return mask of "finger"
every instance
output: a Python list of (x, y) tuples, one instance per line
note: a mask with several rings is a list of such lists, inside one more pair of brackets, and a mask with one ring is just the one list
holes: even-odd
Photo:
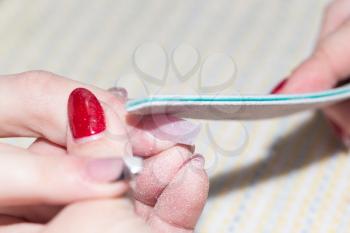
[(77, 88), (69, 95), (68, 105), (69, 129), (67, 135), (67, 149), (69, 153), (83, 156), (96, 157), (118, 157), (131, 156), (131, 147), (128, 138), (126, 127), (117, 113), (110, 107), (108, 105), (102, 106), (103, 105), (92, 92), (84, 88)]
[[(29, 222), (42, 223), (46, 223), (54, 217), (62, 208), (61, 206), (47, 205), (33, 205), (29, 206), (0, 206), (0, 213), (24, 219)], [(63, 156), (67, 155), (65, 148), (41, 138), (34, 140), (34, 142), (29, 146), (28, 150), (32, 153), (43, 156)]]
[[(150, 156), (158, 153), (163, 150), (170, 148), (176, 144), (181, 144), (192, 145), (200, 129), (199, 125), (170, 115), (156, 114), (145, 116), (127, 115), (126, 119), (128, 135), (132, 145), (139, 145), (133, 147), (133, 154), (141, 156)], [(127, 91), (123, 88), (112, 88), (108, 90), (125, 104), (129, 96), (128, 95)], [(158, 149), (162, 147), (162, 150)]]
[(5, 226), (11, 224), (22, 223), (24, 220), (21, 218), (10, 216), (2, 214), (0, 214), (0, 231), (2, 228), (1, 226)]
[(53, 155), (41, 156), (13, 146), (5, 145), (1, 145), (0, 168), (0, 184), (1, 188), (0, 197), (0, 205), (5, 206), (53, 204), (64, 204), (79, 200), (95, 198), (110, 197), (120, 195), (126, 191), (127, 185), (122, 182), (112, 182), (119, 179), (122, 175), (123, 163), (120, 159), (89, 159), (76, 156), (59, 156)]
[(133, 210), (132, 202), (125, 198), (113, 199), (115, 200), (108, 199), (75, 203), (68, 206), (52, 221), (50, 222), (45, 230), (45, 233), (59, 233), (63, 232), (68, 233), (93, 233), (102, 231), (105, 233), (126, 232), (131, 233), (148, 233), (153, 232), (142, 219), (137, 216)]
[(36, 154), (45, 156), (50, 155), (58, 155), (56, 156), (63, 155), (67, 155), (66, 149), (63, 147), (59, 145), (53, 143), (47, 140), (42, 138), (39, 138), (35, 140), (28, 148), (29, 151)]
[[(69, 129), (67, 135), (67, 150), (69, 154), (71, 154), (88, 157), (103, 158), (110, 159), (117, 158), (121, 161), (123, 161), (121, 174), (130, 174), (129, 168), (125, 164), (123, 159), (132, 157), (132, 151), (127, 132), (126, 126), (117, 113), (106, 104), (103, 108), (102, 104), (92, 92), (84, 88), (76, 88), (70, 95), (68, 101), (68, 105)], [(127, 186), (126, 180), (119, 180)], [(109, 176), (108, 171), (105, 175)]]
[(41, 233), (44, 228), (44, 226), (40, 224), (26, 223), (18, 219), (11, 217), (3, 216), (1, 217), (0, 215), (0, 225), (0, 232), (3, 233)]
[(209, 185), (208, 184), (208, 178), (203, 168), (204, 166), (204, 158), (200, 156), (196, 156), (182, 167), (175, 177), (160, 195), (152, 213), (148, 220), (150, 226), (157, 230), (154, 232), (166, 232), (173, 233), (192, 232), (202, 211), (207, 198)]
[[(273, 93), (295, 93), (312, 92), (326, 90), (335, 87), (340, 83), (346, 81), (350, 73), (350, 68), (348, 58), (348, 54), (350, 54), (350, 46), (347, 42), (348, 38), (350, 38), (350, 20), (341, 26), (339, 30), (323, 39), (313, 55), (294, 71), (289, 79)], [(329, 119), (335, 131), (346, 146), (349, 146), (350, 130), (348, 122), (349, 113), (349, 100), (325, 109), (325, 112)]]
[(40, 205), (38, 206), (34, 205), (31, 205), (27, 206), (1, 206), (0, 209), (0, 214), (14, 217), (19, 218), (23, 221), (34, 223), (46, 223), (54, 217), (62, 208), (62, 206), (46, 205)]
[(188, 147), (184, 146), (177, 146), (165, 151), (164, 151), (157, 155), (149, 158), (145, 160), (143, 169), (136, 179), (136, 183), (134, 193), (134, 198), (138, 201), (148, 206), (153, 207), (156, 203), (158, 198), (164, 189), (171, 181), (186, 161), (188, 161), (191, 156), (193, 151), (190, 151)]
[(333, 1), (326, 9), (324, 16), (322, 27), (320, 33), (320, 38), (323, 38), (329, 35), (339, 29), (339, 28), (350, 16), (350, 1), (346, 0), (336, 0), (338, 1)]
[(282, 86), (280, 85), (278, 89), (273, 91), (274, 94), (291, 93), (300, 93), (321, 91), (329, 89), (336, 86), (341, 81), (346, 79), (350, 73), (350, 69), (348, 56), (350, 53), (350, 45), (348, 42), (348, 38), (350, 38), (350, 21), (347, 21), (338, 31), (325, 38), (316, 49), (312, 56), (305, 61), (296, 69)]
[[(48, 72), (40, 71), (32, 71), (14, 75), (2, 76), (0, 79), (0, 123), (0, 137), (22, 136), (37, 137), (41, 137), (61, 146), (66, 146), (67, 142), (68, 117), (67, 104), (70, 93), (75, 89), (81, 87), (90, 90), (97, 98), (102, 103), (104, 103), (103, 108), (107, 105), (111, 109), (118, 114), (122, 121), (126, 122), (127, 114), (124, 108), (124, 104), (123, 100), (116, 98), (114, 94), (100, 89), (70, 80)], [(152, 145), (152, 148), (148, 147), (147, 153), (155, 154), (169, 147), (169, 142), (164, 142), (164, 140), (157, 140), (151, 133), (147, 133), (143, 131), (138, 131), (133, 137), (133, 141), (138, 142), (147, 142), (145, 143), (133, 143), (134, 150), (142, 154), (145, 149), (144, 145)], [(105, 119), (110, 123), (109, 119)]]

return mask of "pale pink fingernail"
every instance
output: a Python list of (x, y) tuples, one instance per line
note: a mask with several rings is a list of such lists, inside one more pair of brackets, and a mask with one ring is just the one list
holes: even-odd
[(128, 169), (125, 165), (122, 159), (116, 158), (106, 158), (108, 159), (103, 159), (91, 160), (87, 162), (86, 168), (86, 172), (89, 178), (96, 182), (109, 182), (116, 181), (124, 179), (124, 174), (126, 174)]
[(193, 167), (197, 169), (203, 169), (205, 165), (205, 160), (203, 156), (199, 154), (195, 154), (197, 155), (194, 155), (190, 162)]
[(123, 101), (127, 101), (128, 97), (128, 93), (126, 89), (125, 88), (117, 87), (113, 87), (107, 90), (114, 95), (114, 96)]
[(158, 139), (182, 144), (191, 145), (193, 144), (196, 138), (200, 131), (200, 125), (169, 115), (160, 114), (148, 116), (143, 119), (143, 129), (150, 133)]

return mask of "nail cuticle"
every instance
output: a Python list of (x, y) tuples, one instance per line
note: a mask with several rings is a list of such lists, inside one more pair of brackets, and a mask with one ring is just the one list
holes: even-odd
[(89, 143), (87, 142), (95, 141), (99, 139), (104, 137), (105, 135), (105, 131), (103, 131), (103, 132), (89, 136), (80, 138), (75, 138), (74, 141), (75, 143), (80, 144)]

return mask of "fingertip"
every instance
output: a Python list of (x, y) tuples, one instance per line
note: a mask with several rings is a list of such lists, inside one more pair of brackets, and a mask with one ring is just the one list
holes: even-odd
[[(184, 165), (172, 181), (158, 198), (158, 201), (155, 207), (155, 213), (165, 222), (188, 229), (193, 229), (201, 214), (208, 196), (209, 184), (208, 177), (203, 167), (203, 162), (197, 161), (202, 159), (194, 155), (192, 164), (190, 160), (186, 165)], [(197, 166), (199, 163), (200, 167)]]
[(136, 179), (136, 188), (134, 194), (134, 198), (139, 201), (148, 205), (154, 206), (162, 192), (173, 179), (192, 155), (187, 146), (182, 146), (178, 145), (157, 155), (156, 155), (145, 160), (144, 167), (142, 171)]
[(327, 90), (332, 88), (336, 85), (337, 81), (337, 77), (333, 71), (328, 63), (327, 58), (321, 53), (315, 53), (296, 68), (289, 76), (273, 89), (272, 94), (293, 94), (315, 92)]
[(51, 183), (47, 185), (55, 187), (50, 189), (50, 195), (58, 198), (58, 202), (69, 203), (73, 201), (96, 198), (102, 198), (120, 196), (127, 192), (129, 186), (126, 180), (121, 179), (124, 171), (126, 168), (122, 159), (116, 158), (106, 158), (98, 159), (84, 158), (76, 156), (68, 156), (63, 158), (60, 164), (56, 165), (56, 169), (52, 169), (52, 173), (47, 174), (48, 176), (45, 181)]

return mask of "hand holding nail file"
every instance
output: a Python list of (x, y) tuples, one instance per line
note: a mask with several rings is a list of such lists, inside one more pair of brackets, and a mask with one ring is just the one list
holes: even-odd
[(188, 95), (178, 96), (174, 95), (168, 96), (152, 96), (147, 98), (131, 100), (127, 104), (127, 109), (129, 113), (138, 115), (159, 114), (169, 113), (179, 117), (186, 118), (212, 120), (253, 120), (273, 118), (284, 116), (303, 111), (317, 109), (325, 107), (341, 101), (350, 98), (350, 84), (323, 92), (289, 95), (278, 95), (222, 96), (186, 96)]

